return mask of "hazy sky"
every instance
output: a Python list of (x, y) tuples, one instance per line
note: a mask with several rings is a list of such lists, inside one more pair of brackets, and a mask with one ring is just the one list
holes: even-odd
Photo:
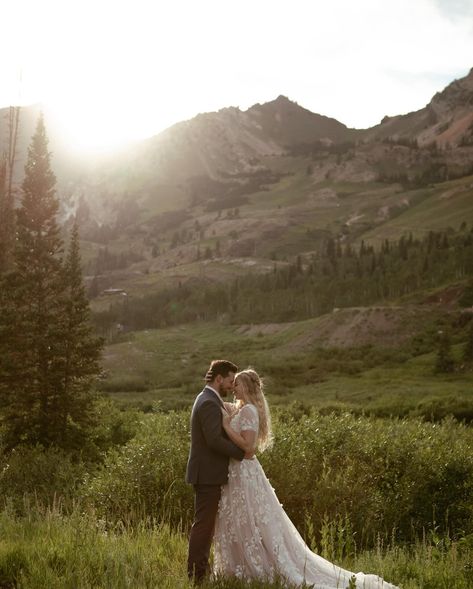
[(149, 136), (179, 121), (193, 117), (198, 113), (235, 105), (244, 110), (256, 102), (267, 102), (283, 94), (314, 112), (333, 117), (351, 127), (373, 126), (385, 115), (399, 114), (422, 108), (434, 94), (456, 78), (466, 75), (473, 64), (473, 0), (158, 0), (2, 0), (1, 5), (2, 29), (0, 37), (0, 107), (15, 103), (43, 102), (73, 143), (80, 147), (111, 145), (130, 139)]

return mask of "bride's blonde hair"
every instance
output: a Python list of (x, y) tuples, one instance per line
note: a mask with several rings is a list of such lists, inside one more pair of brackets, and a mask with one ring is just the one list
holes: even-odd
[[(263, 382), (255, 370), (249, 368), (239, 372), (235, 376), (235, 382), (237, 379), (243, 384), (246, 401), (256, 406), (259, 417), (259, 427), (256, 448), (261, 452), (272, 446), (273, 438), (271, 424), (271, 418), (269, 408), (264, 393), (264, 387)], [(243, 404), (242, 400), (236, 403), (241, 407)]]

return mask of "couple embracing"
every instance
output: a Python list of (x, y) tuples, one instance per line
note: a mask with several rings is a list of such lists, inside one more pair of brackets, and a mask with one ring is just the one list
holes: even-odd
[[(237, 366), (226, 360), (215, 360), (211, 364), (205, 378), (206, 385), (194, 402), (191, 419), (191, 445), (185, 480), (195, 487), (195, 516), (189, 539), (188, 568), (189, 579), (201, 583), (209, 572), (210, 547), (214, 538), (214, 554), (213, 575), (218, 576), (235, 576), (246, 580), (257, 579), (273, 580), (278, 578), (294, 586), (311, 586), (315, 589), (344, 589), (356, 579), (356, 587), (366, 589), (397, 589), (377, 576), (351, 572), (336, 566), (310, 550), (285, 512), (255, 455), (270, 446), (272, 439), (270, 414), (259, 375), (252, 368), (238, 372)], [(225, 397), (234, 393), (235, 403), (224, 402)]]

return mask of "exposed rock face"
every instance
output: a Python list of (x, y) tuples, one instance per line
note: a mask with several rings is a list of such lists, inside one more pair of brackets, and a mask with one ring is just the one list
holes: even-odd
[(366, 131), (366, 137), (371, 140), (390, 137), (394, 139), (402, 138), (416, 140), (420, 147), (434, 143), (441, 148), (458, 146), (473, 143), (473, 67), (467, 76), (451, 83), (442, 91), (435, 94), (430, 103), (420, 110), (402, 116), (390, 117), (385, 117), (379, 125)]

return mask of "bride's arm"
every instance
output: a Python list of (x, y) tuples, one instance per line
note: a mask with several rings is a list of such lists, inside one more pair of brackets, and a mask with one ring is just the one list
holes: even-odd
[(231, 428), (230, 423), (230, 417), (227, 415), (223, 417), (223, 426), (228, 436), (232, 442), (247, 453), (253, 454), (255, 451), (256, 436), (256, 432), (249, 430), (242, 431), (241, 433), (238, 433)]

